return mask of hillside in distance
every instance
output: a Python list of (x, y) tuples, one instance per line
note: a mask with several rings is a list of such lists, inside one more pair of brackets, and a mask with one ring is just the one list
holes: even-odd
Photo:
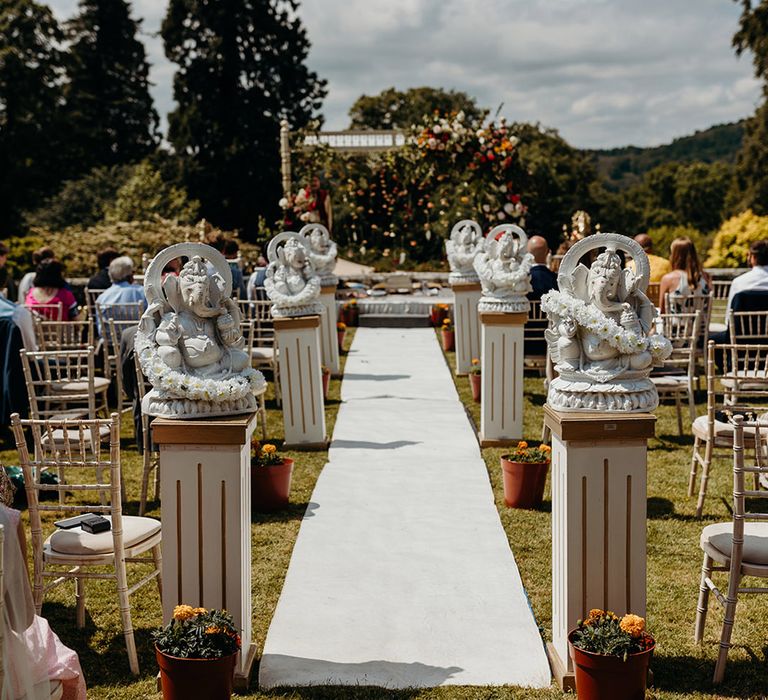
[(669, 144), (646, 148), (631, 146), (609, 149), (586, 150), (585, 152), (592, 158), (599, 175), (609, 189), (622, 190), (639, 181), (644, 173), (653, 168), (664, 163), (673, 161), (684, 162), (698, 161), (711, 162), (719, 161), (734, 162), (741, 146), (746, 119), (738, 122), (716, 125), (704, 130), (696, 131), (693, 135), (677, 138)]

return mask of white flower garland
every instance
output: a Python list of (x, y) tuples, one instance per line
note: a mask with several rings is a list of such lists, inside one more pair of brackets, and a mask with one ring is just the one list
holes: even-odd
[(265, 383), (262, 373), (252, 368), (247, 368), (238, 375), (225, 379), (204, 379), (188, 375), (170, 367), (158, 357), (153, 355), (151, 345), (146, 337), (141, 333), (136, 334), (136, 350), (143, 372), (153, 387), (190, 400), (201, 400), (217, 402), (236, 401), (250, 394), (257, 394), (263, 390)]
[(609, 317), (596, 308), (579, 299), (570, 296), (556, 290), (552, 290), (541, 298), (541, 307), (545, 312), (562, 318), (571, 317), (582, 327), (608, 343), (612, 347), (625, 355), (634, 354), (648, 350), (656, 361), (662, 361), (669, 357), (672, 351), (671, 343), (662, 335), (653, 335), (646, 337), (625, 329)]

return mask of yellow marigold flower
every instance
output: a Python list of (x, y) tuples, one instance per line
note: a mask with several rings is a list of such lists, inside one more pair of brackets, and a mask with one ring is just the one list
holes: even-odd
[(265, 444), (262, 448), (262, 452), (266, 454), (272, 454), (276, 452), (277, 451), (275, 446), (271, 444)]
[(520, 441), (518, 444), (517, 448), (518, 450), (522, 450), (528, 448), (528, 443), (525, 441)]
[(551, 451), (551, 447), (548, 445), (540, 445), (540, 450), (544, 452), (549, 452)]
[(179, 605), (174, 608), (173, 615), (174, 619), (182, 621), (189, 619), (195, 616), (196, 614), (192, 606), (186, 605)]
[(193, 609), (194, 614), (197, 615), (203, 614), (207, 613), (207, 609), (203, 607), (197, 607)]
[(222, 632), (223, 630), (218, 627), (214, 626), (210, 626), (206, 628), (205, 633), (208, 634), (216, 634)]
[(629, 634), (634, 638), (641, 637), (645, 629), (645, 621), (642, 617), (632, 614), (627, 614), (621, 619), (620, 624), (621, 629)]
[(479, 359), (477, 358), (472, 358), (471, 363), (473, 365), (479, 365), (480, 363)]
[(589, 619), (593, 619), (601, 617), (604, 613), (605, 612), (601, 609), (591, 609), (589, 612)]

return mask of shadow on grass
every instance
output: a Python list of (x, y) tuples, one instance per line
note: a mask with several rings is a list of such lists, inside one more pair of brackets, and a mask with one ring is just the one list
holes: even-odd
[(278, 511), (268, 512), (252, 512), (251, 517), (251, 524), (278, 522), (285, 522), (300, 519), (314, 517), (314, 512), (320, 508), (319, 504), (312, 502), (304, 502), (302, 503), (291, 503), (285, 508)]
[(724, 697), (763, 697), (768, 683), (768, 667), (764, 660), (768, 651), (768, 646), (762, 647), (762, 658), (750, 647), (741, 647), (751, 659), (730, 659), (726, 666), (724, 682), (715, 687), (712, 682), (718, 643), (713, 641), (705, 644), (702, 653), (707, 652), (707, 658), (700, 656), (676, 656), (654, 655), (651, 665), (654, 676), (654, 685), (656, 690), (675, 692), (683, 694), (712, 692)]

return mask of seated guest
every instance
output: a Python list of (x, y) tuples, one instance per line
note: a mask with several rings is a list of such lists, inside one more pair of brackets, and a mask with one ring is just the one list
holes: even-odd
[(242, 270), (240, 266), (239, 249), (239, 245), (236, 239), (225, 239), (222, 252), (225, 258), (229, 264), (232, 275), (232, 280), (233, 296), (242, 299), (246, 299), (246, 287)]
[[(640, 245), (647, 256), (650, 267), (650, 276), (649, 283), (654, 284), (660, 283), (663, 276), (671, 271), (672, 267), (669, 261), (662, 257), (658, 256), (653, 253), (653, 242), (650, 236), (646, 234), (638, 234), (633, 239)], [(627, 266), (634, 271), (634, 261), (630, 261)]]
[(257, 261), (257, 266), (249, 278), (247, 286), (247, 299), (252, 301), (255, 300), (266, 300), (267, 298), (264, 288), (264, 282), (266, 275), (267, 261), (261, 254)]
[(97, 263), (99, 270), (96, 274), (89, 279), (87, 287), (90, 289), (106, 289), (112, 284), (109, 275), (108, 268), (111, 262), (120, 256), (119, 252), (115, 249), (110, 247), (104, 249), (97, 254)]
[(36, 341), (32, 315), (28, 308), (21, 304), (17, 304), (6, 299), (0, 295), (0, 319), (5, 318), (11, 319), (15, 325), (19, 328), (23, 344), (25, 349), (31, 351), (36, 351), (38, 348)]
[(667, 294), (677, 297), (688, 297), (696, 293), (707, 294), (711, 288), (711, 280), (700, 264), (693, 241), (687, 237), (678, 237), (670, 244), (670, 264), (673, 270), (663, 276), (660, 283), (660, 308), (662, 313), (673, 312), (680, 309), (667, 310), (666, 305), (666, 298)]
[(750, 247), (748, 258), (748, 263), (751, 269), (734, 279), (730, 288), (727, 305), (727, 309), (732, 309), (734, 296), (742, 292), (757, 291), (768, 291), (768, 240), (762, 240), (753, 243)]
[(86, 700), (86, 685), (77, 653), (65, 646), (51, 628), (47, 620), (35, 614), (35, 610), (26, 561), (26, 540), (19, 512), (5, 504), (13, 498), (13, 491), (4, 485), (2, 501), (0, 505), (0, 523), (4, 527), (3, 561), (4, 574), (2, 592), (5, 604), (4, 620), (3, 668), (6, 672), (2, 697), (40, 700), (52, 697), (52, 684), (61, 683), (60, 693), (55, 696), (67, 700)]
[[(146, 307), (146, 299), (143, 287), (133, 282), (133, 275), (134, 267), (132, 259), (127, 256), (121, 256), (112, 260), (108, 268), (111, 285), (96, 298), (96, 305), (130, 304), (140, 302)], [(104, 333), (101, 328), (99, 315), (97, 313), (97, 329), (100, 336)]]
[(33, 285), (37, 267), (43, 260), (55, 258), (55, 254), (52, 248), (45, 246), (34, 251), (32, 255), (33, 271), (25, 273), (18, 286), (18, 299), (24, 300)]
[(64, 268), (62, 263), (54, 258), (44, 260), (38, 265), (32, 286), (25, 299), (26, 306), (40, 315), (50, 320), (61, 320), (66, 321), (75, 320), (78, 315), (78, 306), (73, 294), (67, 287), (63, 274)]
[(534, 264), (531, 268), (531, 279), (532, 291), (527, 295), (529, 300), (540, 300), (543, 295), (549, 291), (558, 289), (557, 279), (557, 275), (547, 267), (547, 260), (550, 250), (548, 245), (546, 239), (541, 236), (533, 236), (528, 240), (527, 249), (534, 259)]

